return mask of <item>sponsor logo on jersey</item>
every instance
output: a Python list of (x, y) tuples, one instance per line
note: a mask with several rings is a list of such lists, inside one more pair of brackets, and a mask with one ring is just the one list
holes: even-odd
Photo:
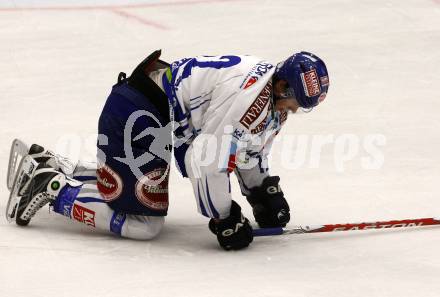
[(154, 210), (166, 210), (168, 207), (168, 176), (169, 172), (168, 168), (159, 168), (145, 174), (142, 178), (137, 181), (135, 188), (135, 193), (138, 200), (144, 205)]
[(265, 62), (261, 62), (256, 64), (246, 76), (243, 82), (240, 86), (240, 88), (246, 89), (248, 88), (258, 81), (258, 79), (268, 72), (268, 71), (274, 67), (272, 64)]
[(105, 165), (97, 169), (97, 185), (98, 189), (104, 200), (108, 201), (112, 201), (116, 199), (121, 195), (123, 187), (123, 183), (121, 177), (112, 169), (107, 165)]
[[(269, 102), (269, 107), (268, 107), (266, 116), (263, 120), (263, 121), (258, 124), (255, 128), (251, 130), (251, 134), (258, 134), (262, 132), (269, 124), (269, 122), (271, 119), (270, 113), (271, 115), (273, 108), (273, 106), (272, 101)], [(269, 118), (270, 116), (270, 120)], [(287, 112), (286, 113), (287, 115)]]
[(244, 126), (249, 129), (249, 128), (255, 120), (257, 120), (260, 116), (266, 106), (269, 102), (272, 95), (272, 83), (273, 82), (269, 81), (245, 113), (240, 120), (240, 123)]
[(266, 125), (267, 119), (268, 118), (266, 118), (253, 129), (251, 130), (251, 134), (257, 134), (263, 131)]
[(91, 210), (76, 204), (74, 204), (73, 211), (73, 218), (78, 221), (83, 223), (89, 226), (95, 227), (95, 212)]
[(315, 69), (311, 70), (301, 74), (301, 78), (306, 96), (311, 97), (319, 95), (321, 91), (321, 87), (319, 81), (319, 79), (317, 73)]
[(244, 89), (246, 89), (252, 85), (256, 82), (257, 82), (258, 78), (258, 77), (253, 76), (249, 78), (246, 83), (244, 87)]

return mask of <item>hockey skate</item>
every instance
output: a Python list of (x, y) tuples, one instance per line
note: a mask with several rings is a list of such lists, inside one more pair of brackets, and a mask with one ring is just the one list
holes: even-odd
[[(29, 148), (26, 143), (19, 139), (14, 139), (11, 146), (9, 161), (7, 177), (7, 187), (11, 191), (14, 180), (14, 178), (18, 170), (20, 162), (25, 156), (29, 155), (38, 163), (47, 162), (55, 157), (55, 156), (51, 151), (47, 151), (41, 146), (34, 144)], [(54, 163), (54, 161), (51, 162)]]
[(18, 225), (27, 225), (38, 210), (48, 203), (54, 200), (59, 191), (66, 182), (67, 177), (63, 174), (65, 170), (69, 173), (73, 172), (74, 166), (69, 160), (60, 156), (54, 154), (50, 151), (46, 150), (41, 146), (34, 144), (29, 148), (22, 140), (15, 139), (12, 144), (8, 169), (7, 184), (10, 194), (6, 209), (6, 218), (10, 223), (14, 218)]
[(17, 174), (19, 162), (27, 155), (31, 156), (37, 163), (45, 163), (53, 168), (62, 172), (69, 176), (72, 176), (75, 166), (70, 160), (64, 157), (55, 154), (51, 151), (47, 150), (43, 147), (37, 144), (31, 144), (30, 149), (26, 143), (19, 139), (15, 139), (12, 144), (10, 154), (7, 177), (7, 187), (11, 191), (14, 180), (15, 175)]
[(23, 158), (16, 175), (7, 208), (8, 210), (7, 216), (9, 221), (15, 218), (16, 223), (22, 226), (26, 226), (37, 211), (47, 204), (55, 200), (62, 187), (66, 184), (66, 176), (45, 163), (38, 164), (29, 154)]

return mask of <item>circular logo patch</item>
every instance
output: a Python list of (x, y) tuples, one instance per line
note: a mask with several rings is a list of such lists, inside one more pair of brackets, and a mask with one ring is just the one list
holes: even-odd
[(107, 165), (105, 165), (97, 169), (97, 186), (100, 193), (106, 201), (110, 201), (114, 200), (118, 198), (122, 192), (123, 187), (123, 183), (121, 177), (113, 170)]
[(136, 196), (139, 201), (144, 205), (152, 209), (157, 210), (166, 210), (169, 204), (168, 199), (168, 168), (159, 168), (145, 174), (142, 178), (137, 181), (136, 186)]
[(55, 191), (59, 189), (60, 187), (60, 183), (58, 181), (54, 181), (53, 183), (52, 181), (51, 188), (51, 189)]

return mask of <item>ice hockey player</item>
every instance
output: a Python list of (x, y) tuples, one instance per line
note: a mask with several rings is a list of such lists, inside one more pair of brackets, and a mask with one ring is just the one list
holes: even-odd
[(210, 219), (209, 228), (217, 237), (220, 246), (227, 250), (245, 249), (253, 240), (252, 228), (248, 219), (243, 216), (240, 205), (231, 198), (230, 176), (233, 172), (238, 180), (242, 193), (250, 204), (256, 221), (261, 228), (285, 226), (290, 221), (290, 209), (279, 184), (280, 178), (268, 174), (267, 156), (274, 137), (279, 131), (289, 112), (295, 113), (300, 109), (311, 110), (324, 100), (329, 86), (328, 74), (324, 62), (313, 54), (306, 52), (296, 53), (276, 66), (258, 57), (244, 55), (202, 56), (187, 58), (168, 64), (159, 59), (161, 52), (157, 50), (139, 64), (129, 77), (121, 73), (108, 98), (99, 119), (98, 161), (96, 167), (72, 164), (37, 145), (32, 145), (29, 152), (38, 164), (32, 178), (20, 185), (21, 199), (16, 216), (17, 225), (27, 225), (36, 212), (47, 203), (51, 204), (55, 212), (99, 229), (111, 231), (123, 237), (138, 239), (151, 239), (158, 235), (162, 228), (168, 207), (168, 179), (172, 149), (180, 173), (191, 180), (199, 212)]

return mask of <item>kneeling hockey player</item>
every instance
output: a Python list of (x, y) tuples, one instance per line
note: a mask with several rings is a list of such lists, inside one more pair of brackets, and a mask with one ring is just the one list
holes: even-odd
[(286, 226), (290, 219), (290, 208), (279, 185), (280, 177), (268, 175), (267, 156), (274, 137), (279, 131), (289, 112), (295, 113), (299, 109), (312, 109), (325, 98), (329, 85), (328, 73), (324, 61), (309, 52), (297, 53), (275, 66), (255, 56), (200, 56), (184, 59), (168, 64), (160, 60), (160, 51), (156, 51), (145, 59), (128, 78), (121, 73), (108, 98), (99, 119), (98, 165), (73, 164), (38, 145), (32, 145), (26, 157), (27, 167), (18, 168), (10, 200), (17, 197), (18, 205), (9, 215), (21, 226), (27, 225), (36, 212), (49, 202), (55, 212), (94, 227), (112, 232), (124, 237), (138, 239), (152, 239), (161, 231), (168, 208), (168, 177), (172, 149), (180, 172), (191, 181), (200, 214), (210, 218), (209, 228), (217, 237), (219, 243), (225, 250), (246, 248), (253, 240), (252, 228), (248, 219), (242, 215), (241, 206), (231, 198), (230, 174), (234, 173), (238, 179), (242, 193), (250, 204), (256, 221), (261, 228)]

